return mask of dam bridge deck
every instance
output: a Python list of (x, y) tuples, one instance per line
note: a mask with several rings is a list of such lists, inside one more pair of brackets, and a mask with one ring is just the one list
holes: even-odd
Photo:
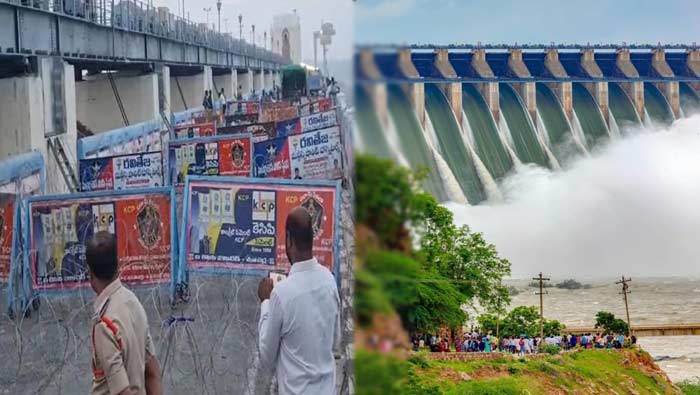
[[(640, 337), (663, 336), (700, 336), (700, 323), (685, 323), (681, 324), (657, 324), (635, 325), (632, 326), (632, 331), (635, 336)], [(574, 334), (578, 335), (588, 333), (597, 333), (601, 331), (601, 328), (589, 327), (572, 327), (564, 328), (563, 333), (570, 334)]]

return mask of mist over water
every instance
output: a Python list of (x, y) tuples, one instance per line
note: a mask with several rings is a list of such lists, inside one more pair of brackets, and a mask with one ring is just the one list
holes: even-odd
[(674, 122), (670, 127), (654, 129), (642, 128), (628, 130), (627, 137), (602, 144), (588, 156), (575, 160), (564, 170), (555, 172), (532, 164), (519, 166), (500, 183), (504, 201), (497, 203), (486, 202), (476, 206), (447, 203), (458, 223), (467, 224), (475, 231), (483, 232), (488, 241), (495, 244), (500, 254), (511, 261), (513, 276), (526, 276), (542, 271), (554, 277), (595, 278), (624, 275), (641, 276), (700, 276), (700, 115)]

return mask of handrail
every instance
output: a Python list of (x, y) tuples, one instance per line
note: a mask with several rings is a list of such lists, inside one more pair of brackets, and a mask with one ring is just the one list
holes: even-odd
[(141, 33), (191, 44), (201, 45), (213, 49), (234, 53), (238, 55), (251, 56), (263, 61), (281, 64), (285, 64), (289, 61), (278, 54), (247, 42), (243, 39), (235, 39), (232, 34), (220, 33), (210, 28), (204, 23), (198, 23), (169, 12), (168, 7), (156, 7), (138, 0), (0, 0), (0, 4), (4, 3), (82, 20), (90, 23), (131, 32)]

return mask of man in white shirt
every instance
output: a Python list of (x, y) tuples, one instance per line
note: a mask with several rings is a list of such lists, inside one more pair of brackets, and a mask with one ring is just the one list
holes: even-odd
[(258, 327), (260, 359), (264, 365), (269, 366), (276, 362), (280, 395), (296, 394), (323, 395), (335, 393), (335, 361), (333, 351), (340, 339), (340, 303), (336, 283), (332, 273), (313, 258), (313, 229), (311, 217), (305, 209), (297, 208), (287, 216), (285, 244), (287, 256), (292, 265), (288, 278), (273, 286), (272, 279), (264, 278), (260, 283), (258, 292), (261, 302), (260, 322)]

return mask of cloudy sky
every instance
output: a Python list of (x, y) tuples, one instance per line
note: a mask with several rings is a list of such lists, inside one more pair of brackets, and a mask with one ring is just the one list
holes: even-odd
[(657, 43), (680, 42), (691, 43), (695, 40), (700, 41), (700, 2), (696, 0), (603, 0), (573, 1), (549, 0), (357, 0), (356, 5), (356, 36), (359, 43), (431, 43), (440, 44), (462, 42), (507, 43), (592, 42), (632, 42)]
[[(301, 18), (302, 40), (302, 59), (313, 60), (313, 31), (318, 30), (323, 22), (330, 22), (334, 24), (336, 34), (328, 54), (330, 60), (347, 59), (351, 57), (353, 46), (353, 22), (352, 18), (353, 4), (350, 0), (222, 0), (222, 31), (226, 27), (238, 37), (239, 28), (237, 19), (239, 14), (243, 14), (243, 37), (250, 42), (251, 32), (251, 25), (256, 25), (256, 42), (262, 42), (263, 31), (269, 32), (274, 15), (291, 12), (296, 9)], [(203, 9), (211, 7), (208, 18), (210, 24), (217, 22), (216, 0), (185, 0), (185, 11), (189, 13), (192, 20), (206, 22), (207, 14)], [(178, 0), (153, 0), (155, 6), (168, 6), (173, 13), (179, 13)], [(228, 18), (228, 23), (223, 22)]]

